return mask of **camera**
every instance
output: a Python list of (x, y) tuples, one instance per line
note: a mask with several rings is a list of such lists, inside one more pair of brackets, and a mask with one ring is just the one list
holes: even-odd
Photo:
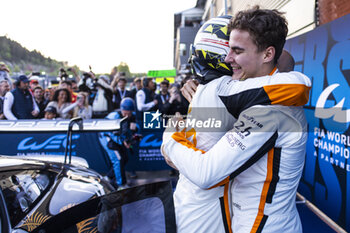
[(124, 72), (120, 72), (121, 77), (122, 76), (125, 76), (127, 74)]
[(88, 92), (89, 94), (94, 93), (96, 93), (97, 90), (96, 85), (96, 80), (91, 79), (93, 78), (91, 74), (87, 72), (84, 72), (82, 75), (82, 82), (83, 83), (79, 84), (79, 91)]
[(32, 72), (31, 76), (40, 76), (42, 74), (39, 72)]
[[(88, 79), (92, 79), (93, 78), (91, 74), (87, 72), (84, 72), (83, 75), (83, 83), (85, 83), (85, 85)], [(90, 89), (94, 91), (95, 90), (96, 90), (97, 83), (97, 79), (95, 79), (97, 78), (93, 79), (90, 85), (87, 85), (91, 88)]]
[(93, 79), (91, 87), (92, 91), (97, 91), (97, 88), (99, 84), (98, 83), (98, 79), (96, 78), (94, 79)]
[(140, 141), (141, 141), (143, 136), (140, 134), (135, 134), (137, 133), (133, 134), (131, 138), (126, 140), (127, 143), (130, 144), (135, 144)]
[(86, 79), (88, 78), (92, 78), (91, 74), (87, 72), (84, 72), (83, 74), (83, 78)]
[(59, 77), (63, 80), (67, 79), (68, 78), (68, 74), (66, 72), (64, 68), (60, 68), (59, 73)]

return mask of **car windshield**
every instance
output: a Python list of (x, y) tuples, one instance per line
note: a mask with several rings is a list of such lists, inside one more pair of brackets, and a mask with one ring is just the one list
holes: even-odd
[(25, 171), (11, 172), (4, 174), (2, 174), (2, 178), (0, 183), (6, 203), (8, 211), (10, 216), (11, 224), (14, 228), (25, 216), (30, 210), (33, 204), (38, 198), (41, 195), (47, 190), (50, 182), (48, 174), (40, 173), (39, 171), (31, 170), (27, 170)]

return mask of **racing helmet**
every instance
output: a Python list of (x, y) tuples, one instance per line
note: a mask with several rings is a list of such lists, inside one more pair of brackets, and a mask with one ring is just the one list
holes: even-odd
[(130, 111), (135, 111), (135, 104), (133, 99), (129, 97), (125, 97), (125, 99), (124, 97), (120, 104), (120, 108), (121, 110)]
[(192, 70), (193, 73), (201, 84), (207, 83), (214, 79), (218, 78), (224, 75), (232, 76), (233, 72), (231, 66), (224, 62), (225, 58), (229, 51), (229, 36), (227, 28), (229, 22), (232, 16), (226, 15), (227, 16), (222, 16), (211, 19), (204, 23), (197, 33), (193, 45), (191, 45), (191, 55), (189, 59), (189, 63), (191, 64)]

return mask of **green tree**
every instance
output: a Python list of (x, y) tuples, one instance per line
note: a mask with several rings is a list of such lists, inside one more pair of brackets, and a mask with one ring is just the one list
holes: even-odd
[(13, 69), (14, 70), (12, 71), (17, 73), (21, 71), (20, 67), (16, 64), (15, 64)]
[(47, 58), (40, 53), (40, 51), (34, 50), (35, 51), (30, 51), (17, 42), (10, 39), (5, 36), (0, 37), (0, 56), (1, 60), (11, 62), (15, 66), (17, 65), (21, 72), (25, 72), (32, 71), (30, 70), (37, 71), (36, 69), (45, 70), (45, 72), (50, 73), (57, 73), (58, 69), (62, 67), (66, 67), (67, 66), (64, 62), (60, 62), (50, 58)]
[(131, 76), (130, 69), (129, 71), (129, 66), (126, 64), (128, 63), (122, 62), (117, 66), (119, 72), (125, 72), (126, 76), (125, 74), (126, 78), (130, 78)]

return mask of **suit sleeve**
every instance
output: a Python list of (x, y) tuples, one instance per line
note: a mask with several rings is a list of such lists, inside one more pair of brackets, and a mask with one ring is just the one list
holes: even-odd
[(144, 91), (140, 90), (141, 91), (138, 91), (136, 95), (137, 109), (140, 111), (146, 111), (150, 109), (154, 106), (155, 106), (155, 103), (152, 101), (148, 103), (145, 103), (146, 97)]
[(233, 126), (233, 129), (226, 133), (210, 150), (206, 152), (198, 150), (190, 141), (185, 138), (184, 133), (180, 132), (164, 134), (164, 138), (162, 146), (162, 153), (168, 156), (181, 173), (199, 187), (205, 189), (217, 184), (229, 176), (233, 178), (251, 166), (272, 148), (273, 148), (277, 139), (278, 119), (276, 116), (276, 112), (272, 107), (264, 106), (250, 108), (241, 113), (237, 121)]
[(266, 76), (248, 79), (244, 81), (236, 81), (232, 80), (228, 81), (224, 80), (218, 86), (218, 95), (221, 100), (229, 112), (236, 118), (238, 117), (241, 112), (255, 105), (275, 105), (277, 104), (287, 106), (303, 106), (309, 101), (309, 92), (311, 88), (311, 82), (309, 78), (302, 73), (293, 71), (288, 73), (278, 73), (271, 76)]

